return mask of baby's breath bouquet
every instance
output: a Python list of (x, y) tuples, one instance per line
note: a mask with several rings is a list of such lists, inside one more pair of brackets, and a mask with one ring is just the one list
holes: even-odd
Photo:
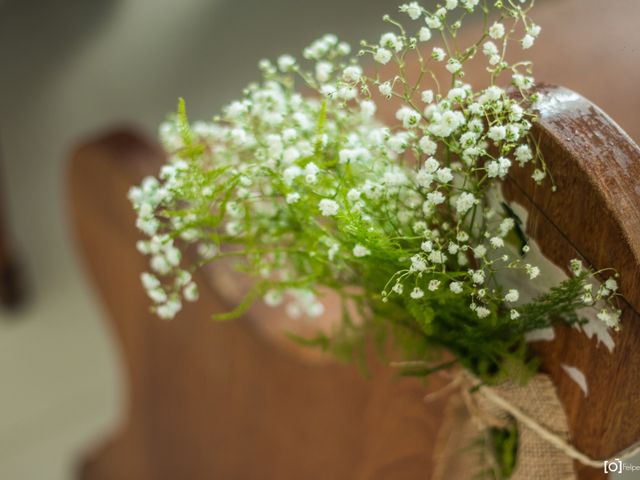
[[(571, 277), (529, 300), (507, 279), (516, 274), (533, 284), (541, 269), (529, 260), (527, 239), (519, 218), (500, 196), (500, 184), (512, 170), (533, 162), (531, 182), (552, 182), (530, 131), (536, 119), (534, 86), (530, 61), (509, 62), (506, 55), (509, 44), (526, 51), (541, 32), (528, 16), (533, 2), (511, 1), (448, 0), (431, 12), (414, 2), (399, 7), (407, 23), (385, 16), (389, 30), (377, 43), (363, 42), (354, 58), (349, 45), (328, 34), (305, 49), (300, 60), (285, 54), (275, 62), (260, 61), (262, 80), (245, 88), (242, 98), (232, 103), (210, 122), (189, 123), (181, 100), (177, 114), (161, 126), (161, 137), (170, 158), (157, 177), (147, 178), (129, 194), (138, 215), (137, 225), (149, 238), (138, 243), (139, 251), (150, 256), (150, 272), (141, 276), (159, 318), (171, 319), (181, 310), (182, 302), (196, 300), (199, 292), (191, 274), (205, 265), (227, 257), (237, 258), (237, 268), (252, 279), (251, 291), (232, 312), (215, 314), (222, 320), (240, 315), (257, 299), (274, 306), (284, 302), (289, 315), (313, 318), (323, 313), (322, 292), (333, 290), (343, 303), (343, 318), (333, 333), (301, 340), (353, 358), (371, 338), (391, 339), (411, 372), (423, 374), (458, 363), (488, 384), (535, 368), (525, 335), (558, 322), (581, 323), (579, 310), (589, 306), (608, 327), (617, 328), (619, 313), (613, 302), (618, 287), (612, 275), (601, 285), (594, 277), (602, 275), (573, 261)], [(473, 45), (459, 46), (459, 30), (475, 11), (485, 17), (482, 35)], [(470, 61), (485, 62), (489, 87), (477, 90), (465, 81), (465, 65)], [(395, 111), (395, 122), (384, 121), (379, 111)], [(372, 59), (371, 66), (360, 66), (358, 59)]]

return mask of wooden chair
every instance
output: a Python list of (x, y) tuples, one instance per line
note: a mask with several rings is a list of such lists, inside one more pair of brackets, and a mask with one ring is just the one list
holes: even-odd
[[(427, 479), (432, 468), (432, 451), (446, 399), (427, 405), (420, 401), (427, 390), (419, 380), (396, 380), (394, 371), (377, 364), (367, 380), (350, 367), (331, 363), (312, 364), (301, 360), (266, 340), (247, 319), (229, 323), (212, 323), (210, 313), (224, 308), (223, 302), (206, 277), (200, 275), (201, 299), (173, 322), (162, 322), (148, 313), (149, 303), (137, 279), (148, 264), (135, 249), (134, 215), (126, 197), (127, 189), (147, 174), (156, 172), (163, 156), (158, 147), (132, 131), (118, 131), (86, 143), (73, 154), (69, 179), (70, 207), (79, 249), (108, 312), (121, 354), (129, 394), (125, 422), (111, 438), (85, 460), (80, 474), (82, 479), (299, 479)], [(566, 409), (573, 443), (593, 458), (606, 458), (640, 440), (640, 192), (640, 149), (608, 116), (578, 94), (565, 89), (543, 87), (551, 106), (535, 129), (560, 193), (551, 194), (546, 187), (533, 189), (524, 171), (508, 179), (504, 194), (528, 207), (528, 229), (548, 257), (563, 267), (571, 257), (581, 257), (596, 267), (616, 267), (620, 272), (625, 304), (622, 333), (614, 335), (616, 346), (613, 352), (569, 328), (559, 328), (556, 341), (535, 345)], [(559, 367), (561, 362), (576, 366), (585, 373), (591, 390), (587, 398)], [(588, 22), (598, 20), (597, 1), (562, 1), (561, 10), (572, 4)], [(603, 471), (576, 466), (580, 479), (603, 478)], [(633, 112), (619, 106), (614, 115), (633, 127)], [(541, 7), (539, 17), (553, 19), (555, 1)], [(629, 21), (620, 7), (610, 5), (623, 23)], [(581, 84), (569, 70), (564, 77), (567, 84)], [(602, 100), (620, 95), (593, 89)], [(434, 376), (428, 388), (440, 388), (443, 382)], [(612, 59), (601, 68), (615, 68)], [(559, 72), (551, 72), (549, 78), (558, 80)], [(591, 55), (601, 51), (594, 44)]]

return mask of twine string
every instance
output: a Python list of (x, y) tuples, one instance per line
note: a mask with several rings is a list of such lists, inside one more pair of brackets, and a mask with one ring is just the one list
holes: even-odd
[[(476, 390), (480, 394), (487, 400), (507, 412), (534, 432), (541, 438), (548, 442), (568, 456), (586, 466), (598, 468), (602, 467), (605, 460), (597, 460), (590, 457), (577, 449), (567, 441), (557, 434), (551, 431), (507, 400), (499, 395), (493, 389), (480, 385), (476, 385)], [(629, 447), (613, 457), (620, 460), (624, 460), (634, 456), (640, 453), (640, 443)], [(474, 411), (470, 410), (471, 415), (474, 415)]]

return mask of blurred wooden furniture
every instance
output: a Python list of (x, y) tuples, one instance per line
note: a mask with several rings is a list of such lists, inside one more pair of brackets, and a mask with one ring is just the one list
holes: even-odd
[[(215, 323), (209, 320), (209, 313), (220, 308), (221, 301), (202, 276), (197, 279), (202, 287), (201, 302), (189, 306), (174, 322), (164, 323), (148, 314), (148, 301), (137, 280), (147, 261), (135, 251), (134, 216), (126, 198), (126, 190), (145, 174), (156, 172), (163, 155), (156, 145), (131, 132), (121, 131), (88, 142), (75, 152), (70, 172), (70, 205), (79, 247), (109, 315), (121, 353), (128, 390), (127, 413), (117, 433), (87, 458), (80, 475), (84, 479), (335, 479), (414, 479), (430, 477), (432, 446), (441, 421), (442, 402), (426, 406), (420, 401), (426, 390), (420, 382), (394, 379), (393, 373), (379, 365), (367, 381), (352, 368), (335, 364), (311, 365), (297, 360), (267, 341), (246, 321)], [(616, 267), (622, 274), (621, 287), (626, 299), (622, 333), (615, 335), (616, 347), (612, 353), (571, 329), (559, 329), (556, 341), (537, 345), (567, 412), (574, 445), (595, 458), (606, 458), (640, 439), (640, 215), (640, 150), (604, 113), (572, 92), (548, 89), (549, 100), (557, 99), (557, 108), (544, 115), (538, 129), (549, 166), (558, 184), (559, 194), (532, 188), (522, 175), (512, 177), (504, 192), (529, 208), (529, 230), (549, 257), (563, 267), (569, 259), (579, 255), (597, 267)], [(633, 104), (638, 97), (627, 98), (640, 77), (637, 66), (627, 65), (626, 53), (611, 52), (611, 44), (596, 39), (626, 32), (628, 43), (618, 38), (616, 44), (633, 45), (640, 4), (624, 0), (608, 4), (606, 10), (598, 1), (567, 0), (543, 4), (535, 16), (547, 35), (533, 51), (538, 78), (574, 86), (597, 100), (639, 139), (640, 129)], [(559, 368), (560, 362), (579, 367), (586, 375), (591, 392), (587, 398)], [(569, 55), (557, 46), (574, 45), (579, 41), (588, 43), (580, 54)], [(577, 467), (581, 479), (605, 477), (601, 470)], [(593, 60), (599, 60), (598, 70), (620, 81), (600, 85)], [(620, 76), (618, 66), (624, 62), (629, 74)], [(430, 388), (442, 386), (434, 376)]]
[[(5, 199), (1, 197), (3, 192), (0, 188), (0, 306), (7, 308), (14, 308), (18, 306), (23, 299), (24, 295), (21, 271), (9, 230), (8, 223), (6, 216)], [(0, 174), (0, 181), (3, 179)]]
[(380, 367), (373, 370), (373, 379), (366, 379), (352, 367), (332, 363), (315, 365), (302, 362), (275, 347), (247, 321), (217, 323), (210, 320), (211, 312), (222, 309), (217, 293), (207, 288), (207, 279), (200, 276), (197, 280), (202, 287), (201, 302), (188, 306), (178, 321), (162, 322), (150, 314), (148, 300), (139, 285), (139, 274), (147, 268), (146, 260), (135, 250), (136, 232), (133, 213), (126, 197), (127, 189), (145, 173), (155, 172), (163, 156), (156, 146), (129, 132), (118, 132), (89, 143), (75, 153), (70, 174), (71, 209), (79, 244), (90, 273), (108, 311), (124, 361), (123, 367), (129, 393), (127, 419), (116, 436), (91, 456), (82, 473), (83, 479), (300, 479), (417, 478), (429, 470), (432, 442), (441, 419), (432, 413), (443, 406), (435, 402), (427, 408), (421, 400), (426, 391), (419, 380), (396, 382), (395, 373)]

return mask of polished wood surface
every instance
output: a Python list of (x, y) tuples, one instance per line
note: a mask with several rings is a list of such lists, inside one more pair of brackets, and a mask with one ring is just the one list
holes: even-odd
[[(552, 193), (550, 181), (538, 187), (530, 179), (532, 168), (512, 169), (510, 179), (505, 186), (506, 197), (522, 204), (529, 213), (527, 231), (537, 241), (545, 255), (568, 273), (568, 263), (573, 258), (579, 258), (596, 269), (615, 268), (620, 274), (620, 290), (624, 297), (620, 303), (624, 311), (621, 332), (611, 334), (616, 344), (613, 352), (576, 329), (556, 326), (557, 337), (553, 342), (536, 342), (535, 347), (544, 360), (544, 369), (551, 375), (567, 414), (573, 442), (582, 451), (596, 460), (608, 458), (640, 441), (640, 267), (640, 148), (604, 112), (576, 93), (563, 88), (545, 87), (539, 89), (543, 97), (540, 118), (535, 133), (558, 189)], [(589, 393), (586, 397), (576, 383), (561, 369), (561, 364), (577, 367), (586, 375)]]

